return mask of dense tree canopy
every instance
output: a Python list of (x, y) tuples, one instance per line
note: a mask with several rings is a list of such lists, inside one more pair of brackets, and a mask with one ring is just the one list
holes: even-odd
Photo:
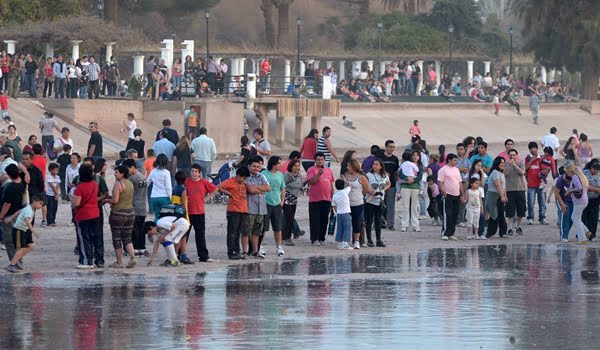
[(23, 23), (29, 21), (33, 21), (50, 19), (55, 19), (70, 15), (81, 13), (85, 0), (2, 0), (0, 3), (0, 26), (15, 23)]

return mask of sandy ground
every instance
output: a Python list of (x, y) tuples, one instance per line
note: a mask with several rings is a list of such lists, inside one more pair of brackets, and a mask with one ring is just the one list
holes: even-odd
[[(261, 261), (280, 261), (284, 259), (320, 256), (359, 254), (390, 254), (442, 247), (468, 247), (478, 245), (521, 244), (560, 244), (556, 222), (556, 211), (553, 203), (548, 206), (547, 217), (551, 224), (546, 226), (536, 225), (529, 226), (524, 223), (524, 235), (501, 239), (496, 236), (484, 241), (465, 240), (466, 228), (457, 228), (457, 236), (461, 239), (455, 242), (441, 241), (440, 236), (441, 226), (432, 226), (430, 218), (421, 222), (422, 232), (399, 232), (399, 205), (396, 206), (396, 231), (383, 230), (382, 236), (387, 248), (363, 248), (351, 251), (337, 251), (332, 236), (328, 236), (326, 246), (311, 246), (309, 238), (308, 202), (306, 197), (301, 197), (296, 216), (301, 229), (306, 230), (306, 235), (295, 241), (295, 247), (285, 247), (285, 257), (276, 257), (272, 231), (266, 234), (264, 245), (267, 255), (266, 259)], [(42, 237), (34, 240), (37, 248), (24, 259), (25, 272), (49, 272), (53, 273), (76, 270), (77, 258), (72, 252), (76, 241), (74, 227), (69, 225), (71, 217), (68, 204), (59, 203), (57, 227), (40, 228)], [(169, 269), (168, 274), (185, 274), (220, 269), (232, 264), (254, 263), (260, 261), (252, 258), (247, 260), (233, 261), (228, 260), (226, 252), (226, 233), (225, 204), (211, 204), (206, 206), (206, 239), (211, 258), (215, 259), (215, 263), (202, 263), (198, 262), (195, 246), (194, 234), (192, 233), (188, 245), (190, 258), (197, 263), (193, 265)], [(117, 269), (105, 268), (105, 273), (121, 274), (125, 273), (154, 275), (165, 273), (167, 268), (154, 266), (146, 267), (147, 258), (138, 258), (138, 265), (132, 269)], [(108, 221), (109, 206), (106, 206), (104, 232), (106, 266), (115, 261)], [(0, 260), (4, 266), (8, 263), (6, 251), (0, 251)], [(110, 189), (115, 179), (110, 172), (106, 176)], [(161, 262), (166, 257), (161, 247), (156, 261)], [(334, 174), (339, 173), (339, 164), (334, 164)], [(595, 242), (584, 247), (594, 247), (599, 244)], [(9, 274), (2, 267), (0, 274)], [(40, 222), (42, 213), (37, 213)], [(573, 230), (570, 238), (575, 239)], [(497, 154), (498, 149), (490, 154)], [(152, 245), (147, 243), (148, 249)]]

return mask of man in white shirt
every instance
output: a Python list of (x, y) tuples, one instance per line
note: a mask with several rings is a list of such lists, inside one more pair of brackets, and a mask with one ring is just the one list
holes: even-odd
[(132, 140), (136, 139), (135, 138), (134, 132), (137, 127), (136, 121), (134, 120), (135, 118), (133, 113), (128, 113), (127, 116), (127, 120), (122, 123), (123, 127), (120, 132), (127, 132), (128, 134), (128, 138)]
[(554, 153), (554, 158), (557, 159), (558, 150), (560, 146), (559, 140), (556, 136), (557, 128), (555, 127), (551, 127), (550, 132), (551, 133), (543, 137), (541, 143), (544, 148), (546, 147), (550, 147), (553, 149)]
[(63, 147), (65, 144), (69, 144), (72, 148), (74, 152), (74, 145), (73, 141), (70, 137), (70, 131), (67, 127), (63, 127), (61, 130), (61, 137), (55, 140), (53, 146), (54, 150), (58, 157), (64, 153)]
[(215, 143), (212, 138), (207, 137), (207, 130), (204, 126), (199, 129), (199, 136), (193, 140), (191, 146), (195, 164), (199, 164), (202, 170), (202, 176), (204, 179), (208, 179), (208, 177), (211, 173), (212, 162), (216, 159), (217, 152)]

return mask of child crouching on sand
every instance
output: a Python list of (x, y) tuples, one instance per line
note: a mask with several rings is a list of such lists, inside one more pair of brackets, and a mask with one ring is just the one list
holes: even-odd
[(175, 251), (175, 247), (188, 231), (191, 226), (185, 216), (181, 217), (173, 216), (164, 216), (157, 221), (156, 223), (152, 221), (146, 221), (144, 224), (143, 231), (149, 235), (155, 236), (158, 235), (158, 239), (154, 239), (154, 244), (152, 253), (149, 261), (147, 265), (151, 266), (157, 253), (159, 244), (162, 244), (168, 258), (160, 266), (178, 266), (180, 264)]

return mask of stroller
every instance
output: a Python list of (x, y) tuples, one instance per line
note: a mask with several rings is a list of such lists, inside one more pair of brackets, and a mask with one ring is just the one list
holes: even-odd
[[(233, 165), (235, 161), (229, 161), (219, 168), (218, 172), (215, 174), (211, 174), (208, 176), (212, 183), (217, 186), (226, 180), (230, 178), (235, 176), (236, 170)], [(216, 204), (221, 203), (227, 205), (229, 198), (227, 195), (217, 192), (213, 197), (212, 202)]]

